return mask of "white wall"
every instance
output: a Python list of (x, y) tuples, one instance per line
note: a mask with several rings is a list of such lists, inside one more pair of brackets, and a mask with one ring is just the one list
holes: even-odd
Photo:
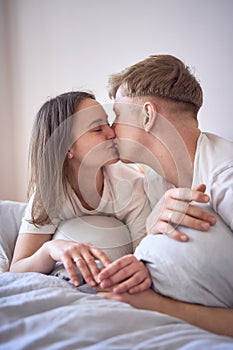
[(14, 179), (14, 163), (15, 159), (14, 152), (14, 137), (13, 133), (14, 127), (13, 123), (12, 108), (11, 110), (12, 102), (11, 89), (10, 68), (8, 59), (9, 53), (9, 47), (7, 39), (7, 20), (6, 16), (7, 12), (6, 2), (1, 1), (0, 4), (0, 199), (5, 198), (12, 197), (16, 192), (16, 187)]
[(0, 69), (1, 77), (0, 82), (1, 102), (0, 119), (1, 123), (0, 136), (0, 154), (1, 168), (0, 199), (26, 200), (27, 157), (29, 137), (33, 119), (37, 110), (47, 97), (76, 88), (88, 88), (94, 91), (101, 102), (108, 103), (106, 88), (108, 75), (152, 54), (159, 53), (169, 53), (178, 56), (195, 70), (204, 91), (204, 105), (200, 113), (200, 128), (216, 133), (227, 138), (233, 139), (233, 124), (230, 120), (231, 113), (233, 71), (232, 67), (233, 55), (233, 0), (227, 0), (114, 0), (83, 1), (79, 0), (0, 0)]

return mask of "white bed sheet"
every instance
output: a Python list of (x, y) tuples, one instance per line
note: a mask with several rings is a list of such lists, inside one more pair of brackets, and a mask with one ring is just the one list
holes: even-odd
[(48, 350), (53, 349), (75, 350), (80, 349), (118, 350), (147, 349), (173, 350), (177, 349), (188, 350), (204, 350), (208, 349), (219, 350), (233, 350), (233, 338), (220, 336), (205, 331), (172, 317), (155, 312), (134, 309), (129, 305), (115, 301), (105, 300), (95, 295), (82, 293), (67, 282), (52, 276), (47, 276), (37, 273), (25, 273), (17, 274), (6, 272), (0, 275), (0, 349), (18, 349), (44, 349)]

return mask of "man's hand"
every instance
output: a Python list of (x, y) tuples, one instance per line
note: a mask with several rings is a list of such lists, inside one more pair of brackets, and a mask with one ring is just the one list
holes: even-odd
[(197, 206), (190, 204), (192, 200), (199, 203), (208, 203), (210, 199), (209, 196), (204, 193), (206, 189), (206, 185), (200, 185), (195, 191), (188, 188), (176, 188), (168, 190), (155, 207), (147, 220), (147, 232), (153, 234), (162, 233), (167, 235), (170, 237), (179, 241), (188, 241), (188, 236), (175, 228), (179, 225), (188, 227), (202, 231), (208, 231), (211, 225), (216, 224), (216, 218), (208, 212)]
[(143, 291), (147, 289), (151, 286), (151, 280), (149, 272), (145, 265), (134, 256), (130, 254), (118, 259), (110, 264), (101, 271), (98, 278), (99, 280), (100, 286), (102, 289), (111, 288), (114, 293), (122, 293), (127, 292), (131, 294), (137, 293)]

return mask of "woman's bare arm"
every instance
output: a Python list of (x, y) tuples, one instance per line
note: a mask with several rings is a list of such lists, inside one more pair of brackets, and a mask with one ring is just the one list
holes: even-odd
[(16, 243), (14, 253), (10, 269), (11, 272), (28, 272), (26, 271), (35, 272), (39, 272), (47, 274), (51, 272), (54, 267), (56, 262), (51, 258), (49, 253), (45, 247), (45, 243), (51, 240), (51, 234), (25, 234), (21, 233), (23, 234), (19, 234)]
[(25, 234), (21, 233), (18, 237), (12, 262), (10, 268), (10, 272), (38, 272), (48, 274), (53, 270), (57, 261), (62, 262), (71, 280), (77, 287), (80, 283), (76, 270), (76, 266), (78, 267), (83, 277), (90, 287), (95, 287), (98, 283), (98, 277), (100, 270), (96, 263), (98, 259), (105, 268), (110, 262), (111, 262), (105, 253), (96, 247), (88, 244), (78, 243), (66, 240), (51, 240), (51, 235), (47, 234)]

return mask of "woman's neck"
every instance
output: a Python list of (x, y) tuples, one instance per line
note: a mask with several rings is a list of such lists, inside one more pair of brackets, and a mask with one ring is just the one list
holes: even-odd
[(83, 167), (81, 171), (77, 171), (70, 175), (69, 182), (72, 188), (78, 197), (83, 207), (88, 210), (95, 210), (98, 206), (101, 200), (102, 194), (103, 194), (104, 180), (103, 172), (102, 168), (98, 169), (87, 169)]

